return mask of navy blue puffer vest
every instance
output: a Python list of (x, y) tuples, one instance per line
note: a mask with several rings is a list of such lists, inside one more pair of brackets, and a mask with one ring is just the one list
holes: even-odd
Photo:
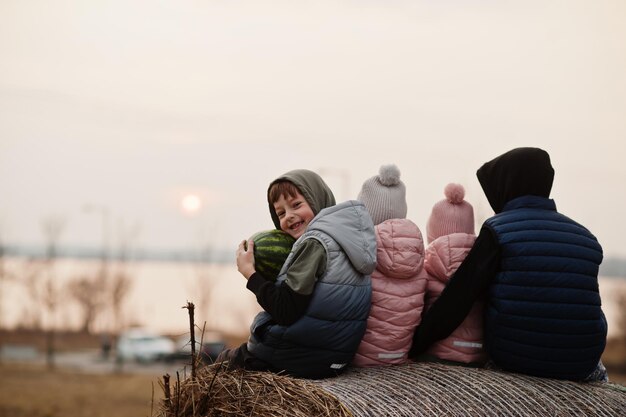
[(506, 204), (502, 212), (487, 220), (486, 224), (495, 232), (502, 251), (500, 270), (491, 287), (485, 322), (485, 339), (487, 351), (496, 365), (506, 370), (544, 377), (575, 380), (582, 380), (594, 370), (605, 347), (607, 328), (605, 317), (602, 311), (597, 278), (599, 266), (602, 260), (602, 248), (593, 235), (585, 228), (557, 211), (553, 200), (532, 196), (523, 196), (515, 199)]

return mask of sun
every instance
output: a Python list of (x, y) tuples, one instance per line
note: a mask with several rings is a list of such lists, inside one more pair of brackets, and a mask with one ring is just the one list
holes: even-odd
[(202, 200), (198, 195), (194, 194), (187, 194), (181, 199), (180, 206), (183, 213), (191, 215), (197, 213), (201, 209), (202, 205)]

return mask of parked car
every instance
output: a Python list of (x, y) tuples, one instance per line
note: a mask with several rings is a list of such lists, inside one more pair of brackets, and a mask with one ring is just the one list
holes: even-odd
[(146, 363), (161, 360), (166, 358), (176, 350), (176, 346), (173, 340), (169, 338), (141, 328), (135, 328), (120, 334), (116, 347), (116, 356), (118, 361), (131, 361), (133, 360)]
[[(204, 363), (213, 363), (221, 351), (225, 349), (226, 345), (219, 335), (210, 333), (204, 336), (201, 344), (200, 340), (196, 340), (196, 346), (195, 350)], [(189, 334), (186, 334), (179, 337), (176, 342), (177, 349), (170, 355), (168, 355), (167, 360), (189, 360), (191, 353), (191, 343)]]
[(204, 342), (202, 347), (201, 354), (201, 358), (203, 362), (208, 363), (214, 363), (218, 356), (222, 351), (226, 349), (226, 344), (222, 341), (216, 341), (214, 342)]
[[(190, 359), (191, 351), (191, 344), (189, 335), (185, 334), (178, 337), (175, 342), (176, 349), (171, 354), (167, 356), (166, 360), (170, 361), (179, 360), (186, 360)], [(196, 352), (199, 352), (200, 344), (197, 340), (196, 343)]]

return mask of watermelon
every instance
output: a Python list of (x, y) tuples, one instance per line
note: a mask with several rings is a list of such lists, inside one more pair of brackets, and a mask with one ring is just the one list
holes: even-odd
[(254, 234), (250, 239), (254, 242), (254, 250), (255, 270), (268, 280), (276, 281), (278, 275), (282, 266), (287, 258), (295, 241), (293, 237), (286, 233), (277, 229), (258, 232)]

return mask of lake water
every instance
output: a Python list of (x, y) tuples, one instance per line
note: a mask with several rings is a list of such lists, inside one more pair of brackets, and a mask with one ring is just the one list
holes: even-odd
[[(234, 265), (216, 264), (198, 264), (178, 262), (130, 262), (123, 267), (131, 278), (131, 287), (123, 305), (123, 321), (125, 325), (136, 324), (143, 325), (158, 331), (173, 334), (186, 332), (189, 328), (188, 310), (183, 308), (189, 301), (195, 304), (195, 323), (201, 328), (206, 321), (206, 326), (225, 331), (245, 333), (253, 317), (260, 309), (253, 294), (245, 288), (246, 280), (239, 274)], [(55, 324), (57, 328), (79, 328), (82, 315), (76, 302), (70, 297), (65, 285), (78, 276), (92, 276), (100, 269), (100, 262), (95, 260), (59, 259), (55, 261), (53, 276), (56, 288), (60, 290), (60, 306), (54, 317), (42, 310), (41, 303), (36, 303), (21, 281), (29, 266), (24, 259), (10, 258), (5, 260), (5, 269), (15, 278), (5, 279), (0, 290), (0, 326), (11, 327), (27, 320), (41, 309), (44, 326)], [(103, 314), (94, 323), (94, 330), (108, 330), (113, 325), (112, 314)], [(112, 273), (120, 270), (120, 263), (109, 266)], [(45, 286), (45, 273), (38, 284), (41, 291)]]
[[(132, 278), (131, 287), (123, 306), (123, 324), (141, 324), (161, 332), (172, 334), (183, 333), (189, 329), (188, 310), (183, 308), (188, 301), (196, 304), (195, 323), (201, 327), (206, 322), (207, 328), (245, 334), (254, 315), (260, 310), (253, 295), (245, 288), (246, 280), (237, 272), (235, 264), (197, 264), (178, 262), (134, 262), (126, 265), (125, 269)], [(96, 260), (58, 259), (53, 268), (56, 288), (60, 290), (60, 306), (54, 316), (45, 313), (40, 302), (36, 301), (19, 281), (29, 269), (26, 260), (19, 258), (7, 258), (5, 262), (5, 269), (13, 278), (5, 279), (0, 290), (0, 327), (13, 327), (40, 312), (45, 326), (53, 324), (58, 328), (79, 328), (81, 314), (75, 302), (70, 298), (64, 285), (72, 279), (81, 275), (94, 275), (100, 264)], [(626, 279), (601, 277), (599, 282), (604, 311), (609, 323), (609, 337), (619, 334), (618, 317), (623, 313), (617, 301), (620, 294), (626, 294)], [(113, 322), (110, 314), (102, 314), (94, 324), (95, 330), (108, 330)], [(110, 269), (113, 273), (120, 270), (120, 264), (113, 264)], [(37, 286), (39, 291), (44, 287), (45, 273)]]

